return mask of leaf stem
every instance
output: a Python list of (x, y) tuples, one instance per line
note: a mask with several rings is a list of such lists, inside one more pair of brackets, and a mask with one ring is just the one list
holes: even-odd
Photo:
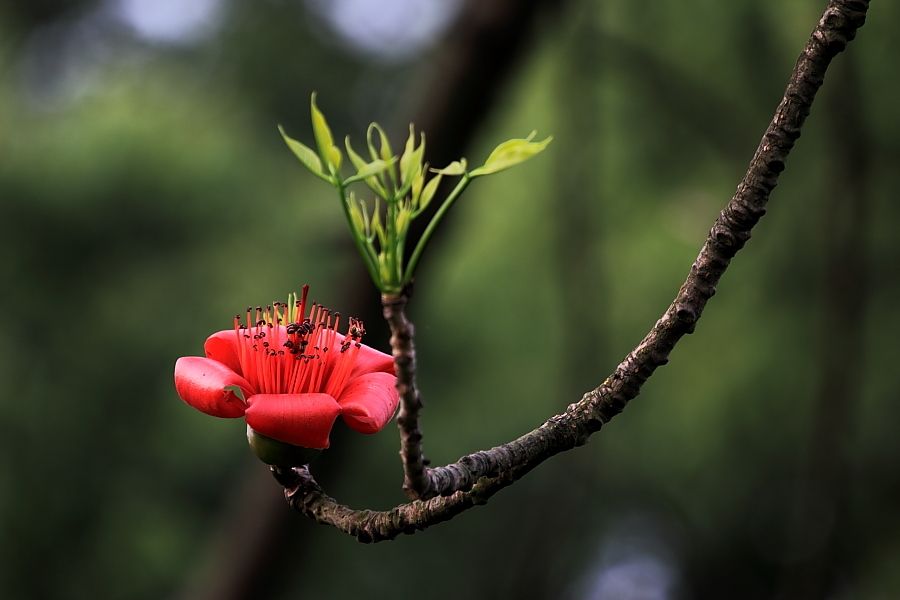
[(358, 235), (354, 227), (350, 213), (348, 203), (349, 201), (346, 195), (346, 186), (339, 180), (332, 180), (340, 195), (342, 208), (348, 223), (354, 241), (373, 282), (380, 288), (381, 281), (373, 250), (370, 243), (364, 243), (362, 238)]
[(469, 184), (471, 179), (468, 173), (464, 173), (460, 181), (447, 197), (432, 218), (417, 244), (410, 258), (403, 276), (402, 282), (404, 286), (409, 284), (414, 274), (418, 262), (431, 236), (444, 215)]

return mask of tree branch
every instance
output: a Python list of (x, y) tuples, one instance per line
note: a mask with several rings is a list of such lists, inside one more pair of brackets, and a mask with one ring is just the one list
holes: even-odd
[(418, 417), (422, 404), (415, 379), (416, 361), (414, 338), (414, 326), (407, 318), (405, 312), (408, 296), (404, 293), (398, 295), (382, 294), (383, 316), (390, 326), (391, 334), (390, 343), (395, 363), (400, 404), (397, 422), (401, 440), (400, 455), (404, 473), (403, 489), (410, 499), (427, 498), (431, 485), (426, 470), (427, 459), (423, 455), (421, 445), (422, 435), (418, 423)]
[(765, 213), (765, 206), (797, 138), (832, 58), (844, 49), (864, 22), (869, 0), (831, 0), (797, 61), (781, 101), (735, 193), (716, 219), (700, 252), (675, 299), (647, 335), (600, 386), (584, 395), (582, 399), (534, 430), (509, 443), (462, 457), (455, 463), (428, 471), (433, 491), (443, 495), (426, 501), (419, 500), (384, 511), (354, 510), (337, 503), (320, 489), (306, 467), (274, 473), (285, 488), (287, 499), (294, 508), (321, 523), (327, 523), (366, 542), (390, 539), (402, 533), (412, 533), (448, 519), (473, 506), (485, 503), (489, 497), (553, 455), (586, 443), (589, 436), (620, 412), (657, 368), (665, 364), (676, 343), (692, 330), (731, 259), (750, 238), (751, 229)]
[(731, 259), (750, 238), (751, 229), (765, 213), (765, 206), (797, 138), (832, 58), (844, 48), (864, 21), (869, 0), (832, 0), (799, 57), (782, 99), (735, 194), (716, 220), (688, 276), (671, 305), (647, 335), (600, 387), (590, 392), (563, 414), (552, 418), (536, 429), (507, 444), (465, 456), (455, 463), (431, 470), (435, 491), (443, 495), (470, 488), (479, 477), (496, 475), (523, 461), (543, 460), (547, 456), (583, 443), (585, 438), (622, 410), (628, 401), (637, 396), (642, 385), (657, 368), (665, 364), (674, 346), (683, 335), (691, 333), (705, 306)]

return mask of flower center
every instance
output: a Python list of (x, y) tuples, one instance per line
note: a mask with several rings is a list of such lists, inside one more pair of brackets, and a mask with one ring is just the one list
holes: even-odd
[(307, 311), (308, 286), (304, 285), (299, 299), (296, 294), (289, 294), (287, 303), (277, 302), (265, 307), (247, 308), (245, 322), (241, 324), (241, 315), (235, 315), (234, 325), (242, 374), (258, 393), (271, 394), (325, 393), (337, 398), (350, 377), (359, 350), (364, 329), (360, 320), (350, 317), (346, 337), (338, 332), (342, 315), (314, 302)]

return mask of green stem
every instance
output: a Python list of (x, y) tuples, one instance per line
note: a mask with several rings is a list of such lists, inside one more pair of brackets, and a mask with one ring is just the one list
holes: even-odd
[(471, 180), (468, 173), (464, 173), (460, 181), (447, 197), (430, 222), (418, 242), (411, 256), (403, 277), (403, 285), (409, 284), (415, 271), (418, 262), (431, 236), (444, 215), (469, 184)]
[(394, 280), (396, 268), (396, 259), (394, 251), (393, 244), (397, 237), (396, 221), (397, 219), (397, 208), (399, 201), (399, 197), (395, 194), (392, 199), (386, 206), (385, 235), (388, 245), (381, 248), (381, 252), (384, 258), (385, 276), (390, 280), (382, 282), (394, 288), (398, 283)]
[(375, 262), (374, 251), (369, 243), (363, 243), (363, 239), (357, 234), (349, 211), (348, 200), (345, 193), (345, 186), (339, 180), (335, 184), (341, 199), (341, 204), (353, 238), (359, 252), (372, 279), (376, 286), (380, 289), (381, 285), (380, 275)]

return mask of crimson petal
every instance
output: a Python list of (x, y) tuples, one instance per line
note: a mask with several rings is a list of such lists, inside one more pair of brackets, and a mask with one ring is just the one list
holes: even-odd
[[(365, 374), (375, 372), (395, 373), (393, 357), (361, 343), (354, 361), (353, 368), (348, 378), (350, 380)], [(325, 382), (329, 379), (334, 370), (341, 347), (347, 339), (343, 334), (336, 333), (334, 342), (328, 355), (329, 361), (325, 368)]]
[(361, 433), (370, 434), (381, 430), (393, 416), (398, 404), (399, 397), (396, 387), (396, 377), (390, 373), (380, 372), (375, 372), (359, 376), (349, 382), (338, 400), (343, 418), (349, 427)]
[(329, 434), (341, 408), (332, 396), (320, 393), (303, 393), (299, 394), (257, 394), (248, 398), (248, 406), (246, 410), (247, 423), (255, 430), (264, 435), (283, 442), (308, 448), (323, 449), (329, 447)]
[(381, 372), (393, 375), (395, 373), (393, 357), (368, 346), (363, 344), (359, 349), (356, 357), (353, 370), (350, 377), (354, 378), (369, 373)]
[(235, 331), (233, 329), (220, 331), (213, 334), (208, 337), (204, 345), (204, 350), (207, 358), (213, 359), (222, 363), (238, 374), (242, 374), (238, 352), (237, 340)]
[(178, 395), (189, 405), (209, 415), (220, 417), (233, 418), (242, 416), (245, 411), (245, 403), (226, 387), (237, 386), (247, 395), (252, 394), (252, 388), (246, 380), (219, 361), (201, 357), (181, 357), (175, 363), (175, 385)]

